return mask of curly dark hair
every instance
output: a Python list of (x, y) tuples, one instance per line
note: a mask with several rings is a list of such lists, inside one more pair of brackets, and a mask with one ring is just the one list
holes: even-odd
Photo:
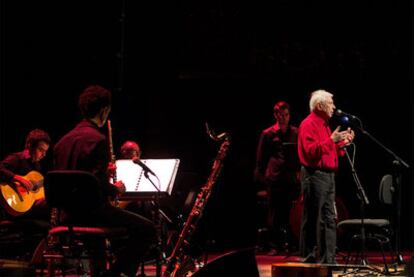
[(27, 149), (32, 150), (36, 148), (40, 142), (46, 142), (44, 143), (50, 144), (51, 140), (50, 137), (47, 132), (44, 131), (40, 129), (35, 129), (31, 131), (30, 131), (28, 135), (26, 136), (25, 147)]
[(107, 89), (101, 86), (97, 85), (91, 85), (86, 87), (83, 91), (79, 97), (78, 106), (84, 118), (91, 118), (97, 115), (102, 108), (109, 106), (111, 106), (112, 99), (111, 92)]

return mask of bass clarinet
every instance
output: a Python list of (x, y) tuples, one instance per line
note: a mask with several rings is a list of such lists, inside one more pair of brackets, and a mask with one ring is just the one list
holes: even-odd
[(188, 246), (190, 245), (190, 240), (197, 226), (197, 223), (201, 217), (205, 207), (211, 194), (212, 189), (219, 175), (223, 165), (223, 161), (227, 154), (230, 143), (230, 139), (228, 133), (223, 133), (217, 136), (213, 134), (206, 123), (208, 133), (213, 140), (222, 141), (220, 148), (212, 166), (212, 169), (206, 184), (202, 188), (197, 197), (193, 207), (182, 229), (168, 261), (166, 266), (166, 270), (164, 273), (164, 277), (180, 277), (189, 276), (194, 273), (195, 267), (194, 259), (187, 255), (186, 251)]

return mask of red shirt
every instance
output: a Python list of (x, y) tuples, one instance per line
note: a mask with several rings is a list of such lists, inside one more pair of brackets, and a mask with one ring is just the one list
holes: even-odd
[(338, 156), (342, 156), (344, 152), (340, 147), (341, 143), (335, 143), (331, 138), (331, 131), (328, 124), (328, 121), (316, 113), (311, 112), (302, 122), (299, 127), (298, 136), (298, 153), (300, 162), (303, 166), (318, 169), (330, 171), (336, 171), (338, 168)]

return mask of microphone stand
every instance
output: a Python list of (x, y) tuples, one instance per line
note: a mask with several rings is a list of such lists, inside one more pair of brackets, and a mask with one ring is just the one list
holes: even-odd
[[(162, 265), (162, 261), (165, 260), (165, 254), (162, 250), (162, 240), (161, 235), (162, 237), (161, 230), (162, 229), (161, 222), (161, 215), (165, 218), (170, 222), (172, 221), (166, 216), (164, 212), (160, 211), (159, 204), (160, 195), (161, 191), (159, 187), (155, 184), (151, 178), (149, 178), (149, 169), (144, 167), (143, 166), (144, 175), (150, 182), (156, 190), (155, 199), (152, 203), (154, 207), (153, 217), (154, 219), (157, 235), (156, 233), (157, 238), (156, 251), (157, 253), (155, 261), (156, 265), (156, 277), (161, 277)], [(141, 272), (140, 276), (146, 276), (144, 272), (144, 266), (141, 267)], [(154, 175), (158, 180), (158, 178), (154, 173)]]
[(348, 161), (351, 167), (351, 170), (353, 178), (357, 187), (357, 194), (358, 198), (360, 201), (360, 206), (361, 228), (361, 265), (366, 265), (368, 264), (366, 258), (365, 251), (366, 237), (364, 221), (365, 217), (365, 207), (369, 204), (369, 200), (361, 183), (355, 169), (354, 164), (354, 163), (350, 157), (348, 152), (346, 148), (345, 149), (345, 153)]
[(362, 133), (368, 137), (393, 157), (394, 161), (393, 162), (394, 169), (393, 176), (393, 185), (395, 192), (393, 198), (393, 203), (396, 203), (396, 219), (394, 223), (395, 225), (395, 242), (396, 262), (399, 266), (404, 263), (403, 257), (401, 254), (401, 247), (400, 249), (401, 241), (400, 229), (401, 217), (401, 199), (402, 195), (401, 191), (402, 185), (401, 181), (402, 179), (402, 172), (401, 167), (404, 166), (407, 170), (410, 166), (408, 164), (392, 151), (383, 144), (367, 131), (362, 127), (362, 121), (357, 117), (353, 117), (359, 121), (360, 126), (356, 126)]
[[(337, 275), (343, 277), (348, 275), (353, 276), (359, 276), (354, 274), (358, 273), (362, 268), (366, 268), (368, 265), (368, 261), (367, 261), (365, 252), (366, 248), (366, 236), (364, 220), (365, 220), (365, 208), (370, 202), (360, 181), (354, 166), (354, 163), (349, 154), (346, 148), (344, 148), (347, 159), (350, 165), (353, 178), (357, 187), (357, 196), (360, 201), (360, 209), (361, 225), (360, 234), (361, 238), (360, 259), (361, 259), (360, 263), (362, 267), (358, 267), (351, 271), (343, 274)], [(383, 273), (378, 271), (378, 270), (374, 268), (369, 269), (377, 273)], [(368, 275), (362, 275), (364, 276), (368, 276), (369, 272)], [(345, 266), (344, 273), (346, 269)]]

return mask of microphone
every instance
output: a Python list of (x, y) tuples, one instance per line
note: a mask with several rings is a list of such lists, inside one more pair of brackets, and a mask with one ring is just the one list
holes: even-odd
[(345, 112), (339, 109), (336, 109), (335, 112), (336, 115), (339, 116), (347, 116), (352, 119), (356, 119), (357, 117), (351, 114)]
[(146, 172), (148, 172), (155, 176), (157, 175), (144, 163), (139, 159), (137, 158), (132, 160), (133, 162), (133, 163), (137, 164), (142, 167), (142, 169)]
[(216, 136), (217, 140), (220, 140), (228, 136), (229, 135), (225, 132), (222, 133)]

